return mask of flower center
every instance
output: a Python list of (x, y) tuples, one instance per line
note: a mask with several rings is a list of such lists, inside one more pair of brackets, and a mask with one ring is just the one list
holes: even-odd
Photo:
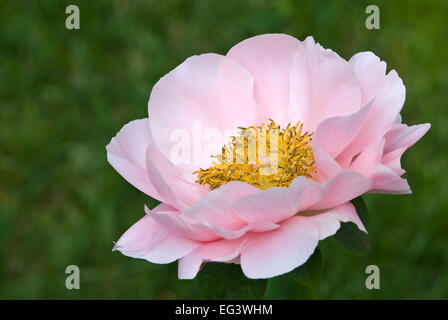
[(198, 170), (192, 173), (197, 174), (196, 184), (209, 185), (212, 190), (232, 181), (241, 181), (252, 185), (262, 190), (273, 187), (288, 187), (296, 176), (304, 176), (310, 178), (315, 171), (312, 148), (310, 143), (312, 134), (307, 132), (302, 135), (302, 126), (300, 122), (293, 126), (289, 123), (283, 130), (272, 121), (266, 127), (264, 123), (256, 127), (241, 128), (237, 136), (231, 137), (230, 143), (222, 148), (222, 154), (211, 156), (217, 159), (210, 168)]

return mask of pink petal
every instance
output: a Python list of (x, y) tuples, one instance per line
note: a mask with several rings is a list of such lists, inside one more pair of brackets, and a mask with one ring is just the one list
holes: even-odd
[(362, 128), (357, 136), (339, 157), (338, 161), (341, 163), (353, 158), (357, 154), (363, 150), (366, 146), (379, 136), (383, 136), (386, 131), (395, 123), (405, 99), (405, 88), (402, 81), (394, 70), (391, 70), (384, 78), (374, 98), (369, 114), (363, 124)]
[(370, 110), (370, 104), (367, 105), (359, 111), (349, 116), (342, 116), (330, 118), (320, 123), (316, 130), (313, 140), (313, 146), (317, 145), (335, 160), (341, 152), (345, 149), (358, 134)]
[[(177, 202), (181, 203), (187, 206), (191, 205), (205, 195), (209, 190), (205, 187), (200, 185), (186, 180), (177, 174), (175, 166), (160, 152), (155, 144), (149, 144), (147, 151), (147, 159), (160, 175), (167, 187), (172, 191), (173, 197), (175, 196)], [(157, 177), (153, 177), (158, 179)]]
[(407, 149), (414, 145), (430, 128), (432, 126), (428, 123), (424, 124), (416, 125), (412, 126), (402, 125), (397, 125), (391, 128), (385, 136), (386, 142), (384, 153), (386, 154), (396, 149), (404, 147)]
[(334, 176), (339, 173), (342, 169), (339, 163), (329, 155), (322, 149), (318, 145), (313, 143), (313, 155), (315, 162), (315, 168), (317, 169), (317, 173), (316, 180), (320, 182), (323, 182)]
[(125, 232), (116, 243), (114, 250), (118, 250), (127, 256), (136, 257), (152, 249), (161, 243), (168, 236), (168, 232), (163, 228), (160, 227), (150, 216), (146, 215), (138, 221)]
[(360, 153), (353, 162), (350, 167), (350, 169), (358, 172), (362, 174), (367, 177), (370, 177), (377, 167), (382, 164), (383, 153), (384, 148), (385, 140), (384, 138), (380, 138), (375, 140), (368, 145), (365, 150)]
[(322, 199), (326, 192), (325, 188), (309, 179), (302, 177), (297, 177), (288, 188), (276, 187), (270, 188), (260, 192), (240, 198), (233, 205), (236, 215), (240, 218), (248, 222), (263, 221), (268, 221), (272, 223), (277, 223), (286, 219), (296, 214), (297, 212), (305, 210)]
[(236, 258), (240, 254), (241, 248), (245, 244), (245, 239), (238, 239), (234, 240), (225, 240), (203, 243), (183, 258), (179, 260), (178, 275), (179, 279), (193, 279), (197, 274), (203, 262), (229, 262)]
[(369, 191), (372, 185), (369, 180), (359, 173), (349, 170), (343, 170), (323, 184), (327, 188), (327, 192), (323, 199), (314, 205), (307, 209), (309, 210), (318, 210), (336, 207), (345, 203)]
[(184, 210), (181, 216), (182, 218), (191, 223), (199, 223), (220, 226), (231, 230), (239, 229), (245, 226), (248, 223), (237, 217), (233, 212), (231, 205), (233, 202), (242, 197), (259, 192), (260, 190), (253, 186), (239, 181), (235, 181), (224, 185), (210, 192), (190, 207)]
[(185, 256), (186, 255), (199, 245), (199, 243), (185, 238), (171, 234), (157, 246), (151, 250), (140, 256), (135, 258), (141, 258), (153, 263), (164, 264), (170, 263), (175, 261)]
[[(196, 181), (196, 176), (191, 173), (199, 167), (206, 168), (211, 165), (213, 160), (210, 156), (221, 152), (221, 149), (236, 128), (240, 126), (249, 126), (260, 123), (263, 119), (259, 109), (253, 98), (253, 79), (249, 72), (233, 60), (227, 57), (215, 54), (202, 54), (204, 55), (190, 57), (172, 71), (159, 80), (152, 90), (148, 105), (150, 117), (151, 129), (159, 150), (170, 160), (170, 151), (178, 142), (172, 140), (172, 134), (180, 130), (191, 137), (191, 161), (178, 167), (184, 171), (180, 174), (191, 182)], [(210, 130), (217, 131), (223, 138), (210, 141), (204, 141), (205, 132)], [(202, 154), (202, 150), (207, 148), (207, 154)]]
[(205, 227), (209, 230), (213, 232), (221, 238), (230, 240), (239, 238), (241, 237), (250, 231), (253, 232), (261, 232), (261, 233), (272, 230), (276, 229), (280, 226), (272, 222), (260, 220), (258, 221), (254, 221), (247, 224), (245, 226), (235, 230), (222, 227), (218, 225), (214, 225), (207, 223), (199, 224)]
[(182, 237), (187, 238), (194, 240), (201, 241), (210, 241), (219, 239), (218, 235), (210, 230), (202, 224), (192, 224), (187, 222), (183, 219), (179, 217), (179, 211), (161, 210), (158, 209), (150, 210), (145, 206), (145, 212), (149, 215), (161, 226), (165, 228), (168, 232), (176, 234)]
[(267, 221), (257, 221), (246, 224), (236, 229), (230, 229), (209, 223), (205, 222), (201, 223), (197, 222), (194, 223), (187, 221), (183, 215), (179, 215), (172, 212), (155, 211), (151, 211), (145, 208), (145, 211), (156, 221), (170, 232), (189, 239), (200, 241), (212, 241), (220, 239), (235, 239), (241, 237), (248, 232), (263, 232), (275, 229), (279, 227), (277, 224), (274, 224)]
[(146, 169), (145, 156), (146, 150), (150, 140), (150, 131), (148, 118), (132, 121), (125, 125), (117, 134), (106, 147), (107, 151), (107, 158), (109, 162), (119, 174), (123, 176), (127, 181), (146, 194), (163, 202), (162, 197), (155, 188), (148, 176)]
[[(168, 204), (164, 203), (161, 203), (151, 210), (149, 211), (154, 212), (169, 212), (170, 214), (177, 215), (180, 213), (177, 209), (173, 207)], [(147, 208), (145, 205), (145, 212), (147, 212)]]
[(181, 210), (187, 206), (178, 200), (172, 189), (168, 184), (165, 178), (161, 174), (158, 170), (154, 162), (147, 156), (147, 173), (149, 178), (153, 183), (157, 191), (162, 197), (164, 202), (174, 207), (179, 210)]
[(371, 52), (361, 52), (354, 55), (349, 61), (349, 62), (358, 78), (362, 91), (362, 105), (365, 105), (371, 101), (375, 96), (378, 91), (381, 84), (385, 76), (387, 66), (385, 62), (380, 60), (376, 55)]
[(144, 259), (154, 263), (169, 263), (183, 257), (197, 246), (197, 242), (176, 235), (167, 231), (164, 227), (160, 225), (149, 215), (146, 215), (127, 230), (117, 242), (114, 249), (119, 251), (123, 254), (131, 257)]
[(383, 164), (388, 167), (395, 171), (399, 176), (403, 175), (406, 171), (401, 167), (401, 157), (407, 149), (405, 147), (401, 147), (390, 152), (383, 156), (382, 160), (382, 164)]
[(289, 99), (289, 80), (293, 58), (299, 47), (302, 43), (293, 37), (283, 34), (265, 34), (244, 40), (236, 45), (228, 52), (227, 56), (235, 60), (251, 73), (254, 78), (254, 95), (255, 99), (263, 110), (266, 118), (272, 118), (279, 124), (286, 125), (286, 111)]
[(361, 107), (361, 93), (357, 78), (348, 62), (343, 59), (331, 50), (327, 50), (315, 43), (313, 37), (307, 37), (294, 57), (290, 80), (290, 90), (289, 115), (291, 119), (303, 121), (304, 129), (314, 131), (320, 122), (331, 117), (347, 115), (357, 112)]
[(280, 228), (269, 232), (249, 234), (247, 242), (243, 247), (241, 251), (240, 263), (244, 274), (249, 278), (257, 279), (260, 278), (269, 278), (289, 272), (306, 262), (315, 249), (317, 245), (319, 237), (319, 230), (313, 220), (313, 217), (295, 216), (283, 222)]
[(284, 221), (278, 229), (268, 232), (260, 234), (250, 234), (247, 238), (247, 242), (241, 250), (240, 262), (245, 275), (250, 278), (269, 278), (289, 272), (293, 270), (306, 262), (317, 246), (318, 240), (322, 240), (335, 234), (340, 227), (341, 222), (352, 222), (356, 224), (360, 230), (367, 232), (357, 214), (353, 205), (348, 202), (342, 205), (324, 212), (311, 216), (296, 216)]
[(382, 160), (382, 163), (392, 169), (400, 176), (406, 172), (401, 167), (401, 157), (405, 151), (417, 142), (430, 128), (430, 124), (424, 124), (407, 127), (409, 126), (402, 124), (398, 124), (391, 127), (388, 131), (385, 136), (386, 141), (384, 153)]
[(366, 233), (367, 232), (356, 211), (354, 206), (350, 202), (324, 212), (312, 216), (319, 230), (319, 240), (322, 240), (326, 238), (335, 234), (339, 229), (341, 225), (341, 222), (351, 222), (355, 223), (360, 230)]
[(380, 165), (369, 179), (372, 181), (372, 188), (371, 193), (378, 193), (401, 194), (407, 194), (411, 193), (411, 190), (406, 179), (401, 178), (394, 170), (384, 165)]

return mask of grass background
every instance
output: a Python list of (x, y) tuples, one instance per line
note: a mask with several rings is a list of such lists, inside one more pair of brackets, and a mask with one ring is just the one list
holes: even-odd
[[(0, 9), (0, 298), (105, 299), (111, 298), (134, 299), (199, 298), (195, 281), (177, 281), (177, 264), (155, 265), (111, 252), (114, 240), (144, 214), (143, 204), (154, 205), (151, 199), (132, 187), (107, 164), (105, 146), (121, 127), (130, 120), (146, 117), (149, 92), (158, 79), (191, 55), (209, 52), (224, 54), (236, 43), (250, 36), (273, 32), (287, 33), (300, 39), (312, 34), (324, 47), (332, 49), (347, 59), (358, 51), (373, 51), (388, 63), (388, 70), (396, 69), (406, 85), (407, 97), (402, 114), (404, 122), (411, 124), (431, 122), (433, 126), (426, 136), (405, 155), (403, 165), (414, 194), (405, 196), (368, 195), (366, 199), (369, 208), (372, 240), (372, 253), (364, 257), (352, 256), (331, 238), (320, 244), (325, 262), (324, 270), (317, 296), (321, 298), (363, 299), (448, 298), (448, 171), (446, 138), (448, 134), (448, 60), (448, 1), (409, 0), (405, 1), (295, 1), (289, 0), (267, 1), (174, 1), (74, 1), (1, 1)], [(369, 291), (364, 287), (365, 267), (374, 263), (381, 268), (381, 289)], [(70, 291), (65, 288), (65, 267), (72, 263), (81, 268), (81, 289)], [(80, 8), (81, 29), (72, 31), (65, 29), (65, 6), (76, 3)], [(365, 26), (367, 4), (378, 4), (381, 14), (381, 30), (367, 30)], [(288, 283), (269, 287), (268, 298), (288, 297)]]

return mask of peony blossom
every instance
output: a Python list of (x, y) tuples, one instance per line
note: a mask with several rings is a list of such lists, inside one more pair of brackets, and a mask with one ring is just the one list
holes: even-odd
[[(406, 194), (411, 192), (400, 163), (401, 155), (428, 131), (430, 124), (408, 126), (401, 121), (400, 113), (405, 100), (405, 86), (395, 70), (386, 73), (386, 63), (371, 52), (357, 53), (348, 61), (308, 37), (303, 42), (285, 34), (267, 34), (250, 38), (235, 45), (225, 56), (211, 53), (191, 57), (159, 80), (152, 89), (148, 104), (149, 117), (127, 123), (107, 146), (107, 160), (129, 183), (161, 203), (152, 210), (145, 208), (146, 214), (120, 237), (114, 248), (127, 256), (161, 264), (178, 261), (178, 276), (182, 279), (193, 279), (205, 262), (238, 263), (247, 278), (269, 278), (286, 273), (305, 263), (316, 248), (319, 241), (335, 234), (343, 222), (354, 222), (361, 231), (367, 232), (350, 200), (366, 193)], [(278, 155), (276, 170), (263, 174), (262, 170), (272, 165), (271, 158), (258, 149), (255, 163), (227, 163), (216, 156), (237, 147), (236, 139), (250, 128), (256, 130), (278, 128)], [(179, 161), (179, 140), (175, 133), (188, 134), (189, 145)], [(213, 132), (222, 134), (222, 139), (215, 138)], [(203, 135), (198, 138), (198, 125)]]

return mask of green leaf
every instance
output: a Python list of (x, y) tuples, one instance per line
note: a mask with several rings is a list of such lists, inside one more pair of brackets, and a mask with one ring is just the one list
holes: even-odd
[[(341, 223), (341, 227), (334, 236), (347, 250), (356, 255), (365, 255), (369, 253), (370, 249), (370, 245), (369, 236), (358, 228), (355, 223), (349, 222)], [(368, 216), (367, 207), (361, 196), (351, 201), (355, 207), (358, 215), (366, 228), (368, 228)]]
[(317, 247), (306, 263), (289, 273), (285, 275), (289, 277), (298, 283), (304, 286), (308, 287), (314, 291), (317, 287), (321, 276), (322, 270), (322, 256), (319, 248)]
[(266, 279), (254, 280), (250, 279), (244, 276), (240, 266), (232, 263), (207, 263), (200, 272), (197, 277), (197, 282), (202, 296), (206, 299), (261, 299), (265, 292), (267, 281)]
[(363, 198), (361, 196), (351, 200), (351, 203), (354, 205), (359, 217), (367, 230), (369, 229), (369, 223), (368, 210), (365, 202)]
[(342, 223), (340, 228), (334, 236), (347, 250), (356, 255), (362, 256), (368, 254), (370, 250), (370, 245), (369, 236), (358, 228), (355, 223), (350, 222)]

